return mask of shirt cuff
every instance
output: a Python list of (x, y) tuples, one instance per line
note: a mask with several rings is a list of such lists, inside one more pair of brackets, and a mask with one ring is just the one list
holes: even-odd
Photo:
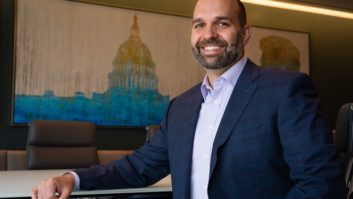
[(79, 177), (76, 172), (72, 171), (68, 172), (74, 176), (75, 183), (73, 188), (75, 189), (73, 190), (80, 190), (80, 181)]

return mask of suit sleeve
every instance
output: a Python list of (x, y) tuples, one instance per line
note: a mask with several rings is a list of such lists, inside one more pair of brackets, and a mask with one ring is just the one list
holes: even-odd
[(95, 189), (129, 188), (136, 187), (143, 187), (155, 183), (170, 173), (167, 145), (167, 134), (166, 125), (167, 115), (163, 121), (162, 120), (160, 131), (155, 134), (149, 143), (136, 150), (133, 154), (127, 156), (119, 160), (114, 161), (106, 165), (98, 165), (85, 169), (81, 169), (75, 170), (80, 179), (80, 189), (88, 190)]
[(319, 110), (319, 102), (312, 82), (308, 76), (301, 74), (288, 83), (286, 90), (286, 94), (280, 105), (278, 116), (278, 130), (283, 149), (283, 156), (290, 169), (290, 178), (294, 184), (294, 186), (287, 195), (286, 199), (336, 199), (345, 198), (345, 188), (341, 168), (342, 163), (332, 143), (332, 136), (329, 132), (322, 115)]

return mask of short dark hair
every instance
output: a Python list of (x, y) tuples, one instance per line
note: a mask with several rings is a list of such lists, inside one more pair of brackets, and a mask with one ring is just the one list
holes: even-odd
[(244, 4), (239, 0), (236, 0), (238, 4), (239, 8), (238, 16), (239, 22), (241, 27), (243, 27), (247, 24), (247, 20), (246, 11)]

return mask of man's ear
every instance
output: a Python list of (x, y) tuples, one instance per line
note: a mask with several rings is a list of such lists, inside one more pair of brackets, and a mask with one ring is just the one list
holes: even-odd
[(250, 40), (251, 32), (252, 27), (250, 25), (246, 24), (243, 29), (243, 45), (245, 46), (248, 42)]

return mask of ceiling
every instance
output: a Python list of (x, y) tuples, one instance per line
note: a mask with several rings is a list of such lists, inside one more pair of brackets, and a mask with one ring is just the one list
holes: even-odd
[(281, 0), (283, 1), (290, 2), (294, 2), (308, 4), (334, 9), (343, 10), (351, 12), (353, 12), (353, 1), (351, 0), (291, 0), (293, 1), (285, 0)]

